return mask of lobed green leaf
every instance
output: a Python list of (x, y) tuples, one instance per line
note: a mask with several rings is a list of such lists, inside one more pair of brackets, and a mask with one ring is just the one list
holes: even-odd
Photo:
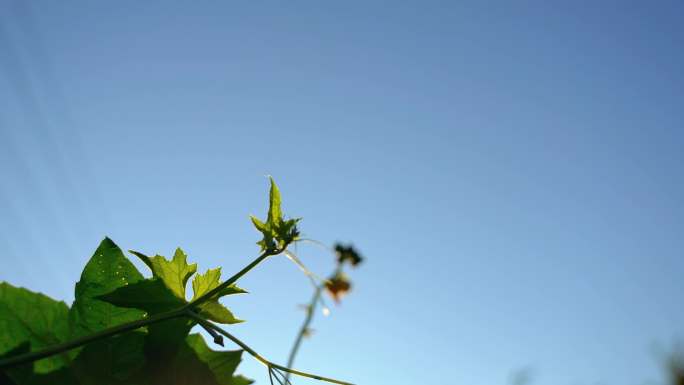
[(185, 288), (188, 280), (197, 270), (197, 263), (187, 264), (187, 255), (179, 248), (177, 248), (171, 261), (158, 254), (151, 258), (141, 253), (132, 251), (131, 252), (138, 257), (151, 269), (154, 276), (160, 278), (173, 293), (180, 299), (185, 300)]
[(203, 338), (198, 333), (187, 336), (186, 341), (188, 345), (195, 353), (198, 359), (208, 366), (219, 385), (227, 385), (250, 384), (254, 382), (241, 376), (234, 377), (233, 375), (241, 360), (243, 350), (229, 351), (215, 351), (209, 348)]
[(129, 260), (124, 255), (119, 247), (109, 238), (105, 238), (101, 243), (83, 270), (80, 281), (76, 284), (75, 295), (75, 300), (69, 312), (69, 316), (71, 331), (71, 337), (77, 337), (89, 334), (110, 327), (142, 318), (143, 312), (135, 309), (116, 307), (97, 298), (100, 296), (109, 293), (121, 287), (140, 281), (143, 277)]
[[(216, 296), (201, 304), (198, 309), (201, 315), (212, 321), (227, 324), (239, 323), (244, 321), (236, 318), (227, 308), (218, 302), (220, 297), (227, 295), (242, 293), (247, 292), (235, 285), (232, 285), (220, 291)], [(207, 270), (205, 274), (199, 274), (195, 276), (192, 283), (194, 294), (191, 302), (214, 289), (220, 285), (221, 268)]]
[[(69, 338), (68, 307), (64, 302), (54, 300), (40, 293), (36, 293), (23, 288), (17, 288), (3, 281), (0, 285), (0, 334), (0, 354), (8, 353), (22, 346), (34, 351), (65, 341)], [(72, 356), (65, 354), (61, 354), (36, 362), (35, 369), (37, 373), (45, 373), (70, 364)]]
[(146, 311), (151, 314), (161, 313), (167, 311), (177, 309), (185, 305), (185, 301), (177, 297), (164, 283), (160, 278), (153, 278), (140, 281), (133, 284), (118, 288), (112, 292), (99, 296), (97, 298), (119, 307), (134, 308)]
[(270, 183), (269, 206), (266, 223), (253, 216), (249, 217), (257, 230), (262, 233), (263, 238), (256, 243), (261, 247), (262, 251), (271, 250), (277, 248), (284, 248), (299, 237), (299, 232), (295, 226), (299, 222), (300, 218), (285, 220), (283, 218), (281, 207), (281, 197), (280, 192), (273, 178), (270, 176)]

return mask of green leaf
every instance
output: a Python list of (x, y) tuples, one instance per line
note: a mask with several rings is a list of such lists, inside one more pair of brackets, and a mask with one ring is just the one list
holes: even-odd
[[(13, 385), (27, 383), (33, 375), (32, 364), (25, 364), (20, 366), (0, 371), (0, 384), (9, 385)], [(6, 359), (18, 355), (30, 352), (30, 344), (27, 340), (18, 345), (0, 354), (0, 359)]]
[(254, 383), (254, 381), (245, 377), (241, 375), (237, 375), (237, 376), (232, 377), (232, 379), (226, 383), (222, 383), (222, 385), (249, 385), (253, 383)]
[(279, 189), (276, 184), (273, 178), (269, 176), (271, 187), (270, 185), (269, 202), (269, 209), (267, 219), (268, 222), (272, 224), (282, 222), (281, 201), (281, 197)]
[(255, 216), (251, 215), (250, 218), (257, 229), (258, 230), (262, 232), (269, 232), (269, 226), (262, 222), (257, 218)]
[[(142, 281), (143, 277), (126, 257), (118, 246), (107, 237), (101, 243), (84, 269), (80, 281), (76, 284), (75, 301), (69, 313), (69, 318), (72, 338), (90, 334), (100, 330), (143, 318), (144, 312), (140, 310), (115, 306), (102, 300), (101, 296)], [(143, 334), (131, 332), (119, 336), (98, 341), (88, 345), (82, 349), (74, 365), (83, 384), (115, 384), (120, 382), (114, 381), (118, 376), (123, 384), (132, 372), (145, 362), (143, 352), (139, 342)], [(128, 351), (128, 357), (118, 357), (121, 351)], [(126, 360), (132, 360), (134, 366)], [(126, 349), (136, 349), (131, 352)]]
[(144, 312), (137, 310), (118, 307), (100, 300), (97, 297), (111, 292), (118, 288), (140, 281), (143, 277), (129, 260), (123, 254), (120, 248), (107, 237), (101, 243), (82, 272), (80, 280), (76, 285), (75, 294), (75, 300), (69, 313), (69, 317), (72, 337), (77, 337), (89, 334), (110, 327), (142, 318)]
[(241, 376), (232, 377), (241, 360), (242, 350), (232, 351), (215, 351), (209, 348), (202, 337), (198, 333), (187, 336), (186, 341), (188, 345), (195, 353), (198, 358), (207, 365), (220, 385), (227, 385), (250, 384), (254, 382)]
[[(65, 341), (69, 336), (68, 307), (64, 302), (54, 300), (42, 294), (33, 292), (23, 288), (17, 288), (3, 281), (0, 286), (0, 354), (7, 353), (27, 344), (34, 351)], [(35, 371), (39, 373), (45, 373), (69, 364), (72, 357), (66, 353), (54, 356), (35, 362)]]
[[(201, 315), (213, 321), (226, 324), (230, 324), (239, 323), (244, 321), (237, 319), (226, 307), (219, 303), (219, 298), (226, 295), (242, 293), (247, 293), (244, 290), (234, 285), (223, 289), (214, 297), (199, 305), (198, 309)], [(220, 282), (221, 268), (207, 270), (205, 274), (199, 274), (194, 277), (192, 283), (194, 294), (191, 302), (219, 286)]]
[(234, 316), (230, 310), (221, 304), (216, 301), (210, 300), (200, 305), (200, 310), (199, 314), (204, 317), (208, 319), (219, 323), (228, 324), (232, 324), (241, 323), (245, 321), (240, 319), (239, 319)]
[(97, 297), (97, 298), (119, 307), (134, 308), (143, 310), (151, 314), (159, 313), (180, 308), (186, 304), (186, 302), (177, 297), (161, 280), (157, 278), (142, 280), (126, 286), (118, 288), (112, 292)]
[(145, 364), (144, 345), (146, 333), (133, 331), (87, 344), (73, 363), (81, 384), (88, 384), (127, 385), (131, 384), (131, 377), (141, 370)]
[(283, 221), (277, 229), (277, 238), (279, 239), (281, 248), (284, 247), (299, 237), (299, 232), (296, 226), (301, 219), (302, 218), (296, 218)]
[(168, 360), (174, 356), (180, 347), (183, 340), (194, 326), (195, 322), (187, 318), (176, 318), (148, 326), (148, 333), (145, 346), (145, 352), (146, 356), (151, 363), (151, 367), (153, 371), (162, 370), (168, 365)]
[(251, 214), (250, 218), (257, 230), (261, 232), (263, 236), (262, 240), (258, 241), (257, 243), (262, 250), (267, 250), (275, 248), (275, 244), (274, 240), (275, 234), (271, 229), (270, 224), (261, 222), (259, 219), (252, 215)]
[[(35, 373), (33, 363), (26, 363), (0, 372), (0, 384), (5, 385), (38, 385), (75, 384), (79, 382), (73, 376), (70, 367), (64, 366), (56, 370), (45, 373)], [(5, 359), (17, 355), (28, 353), (30, 350), (30, 343), (25, 342), (17, 347), (3, 354), (0, 354), (0, 359)]]
[[(144, 310), (146, 314), (153, 315), (178, 309), (187, 304), (185, 300), (178, 298), (160, 278), (155, 278), (143, 280), (117, 289), (112, 292), (99, 296), (99, 299), (120, 307), (134, 308)], [(178, 318), (147, 326), (148, 333), (146, 342), (145, 353), (152, 361), (157, 361), (171, 357), (176, 353), (178, 346), (188, 334), (194, 322), (186, 318)]]
[(175, 356), (156, 370), (145, 370), (141, 375), (149, 384), (158, 385), (235, 385), (243, 383), (233, 381), (233, 374), (241, 359), (242, 351), (214, 351), (208, 348), (202, 337), (198, 334), (193, 334), (186, 337), (181, 343)]
[(250, 216), (252, 222), (257, 230), (262, 233), (263, 237), (257, 244), (261, 247), (262, 251), (271, 250), (277, 248), (285, 248), (290, 243), (298, 238), (299, 232), (296, 226), (300, 218), (285, 220), (283, 218), (281, 207), (281, 197), (280, 192), (272, 176), (270, 180), (269, 208), (266, 221), (265, 223), (254, 216)]
[(156, 255), (152, 258), (148, 257), (141, 253), (130, 251), (135, 255), (139, 257), (152, 271), (154, 277), (160, 278), (169, 289), (180, 299), (185, 300), (185, 288), (188, 280), (197, 271), (197, 263), (187, 264), (187, 255), (179, 248), (177, 248), (171, 261), (160, 255)]
[(217, 293), (217, 296), (220, 297), (228, 295), (237, 294), (244, 294), (248, 293), (247, 291), (234, 284), (224, 288)]

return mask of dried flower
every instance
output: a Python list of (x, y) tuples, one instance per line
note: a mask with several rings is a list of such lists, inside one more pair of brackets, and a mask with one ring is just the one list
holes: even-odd
[(351, 287), (351, 283), (344, 273), (339, 273), (334, 276), (330, 278), (326, 284), (326, 290), (335, 301), (337, 303), (350, 291)]
[(361, 263), (363, 259), (357, 251), (351, 245), (347, 246), (342, 246), (344, 245), (338, 243), (334, 247), (334, 249), (337, 254), (337, 260), (339, 264), (343, 264), (347, 261), (354, 267)]

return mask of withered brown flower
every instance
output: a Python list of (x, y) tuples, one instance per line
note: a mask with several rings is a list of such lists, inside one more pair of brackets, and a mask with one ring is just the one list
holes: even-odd
[(351, 283), (345, 274), (339, 273), (329, 279), (325, 286), (326, 290), (336, 303), (339, 303), (342, 298), (351, 290)]

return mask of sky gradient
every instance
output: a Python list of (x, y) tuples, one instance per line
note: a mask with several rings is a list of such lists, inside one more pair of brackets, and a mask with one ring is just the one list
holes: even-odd
[[(222, 265), (225, 276), (243, 267), (258, 253), (258, 236), (247, 215), (266, 216), (269, 174), (281, 186), (284, 214), (300, 218), (303, 235), (327, 243), (352, 241), (367, 258), (353, 273), (354, 291), (327, 317), (316, 318), (314, 337), (304, 342), (295, 367), (360, 384), (506, 384), (512, 371), (531, 367), (535, 384), (662, 384), (660, 353), (684, 338), (684, 152), (684, 5), (681, 1), (511, 2), (200, 2), (65, 2), (5, 0), (0, 5), (0, 279), (70, 302), (82, 267), (105, 235), (124, 248), (169, 255), (180, 245), (202, 270)], [(297, 306), (311, 297), (309, 281), (285, 258), (274, 258), (239, 281), (251, 294), (223, 301), (246, 323), (232, 327), (234, 333), (267, 358), (283, 364), (304, 314)], [(333, 269), (332, 256), (304, 243), (296, 249), (306, 265), (323, 276)], [(266, 371), (246, 355), (239, 371), (265, 385)]]

